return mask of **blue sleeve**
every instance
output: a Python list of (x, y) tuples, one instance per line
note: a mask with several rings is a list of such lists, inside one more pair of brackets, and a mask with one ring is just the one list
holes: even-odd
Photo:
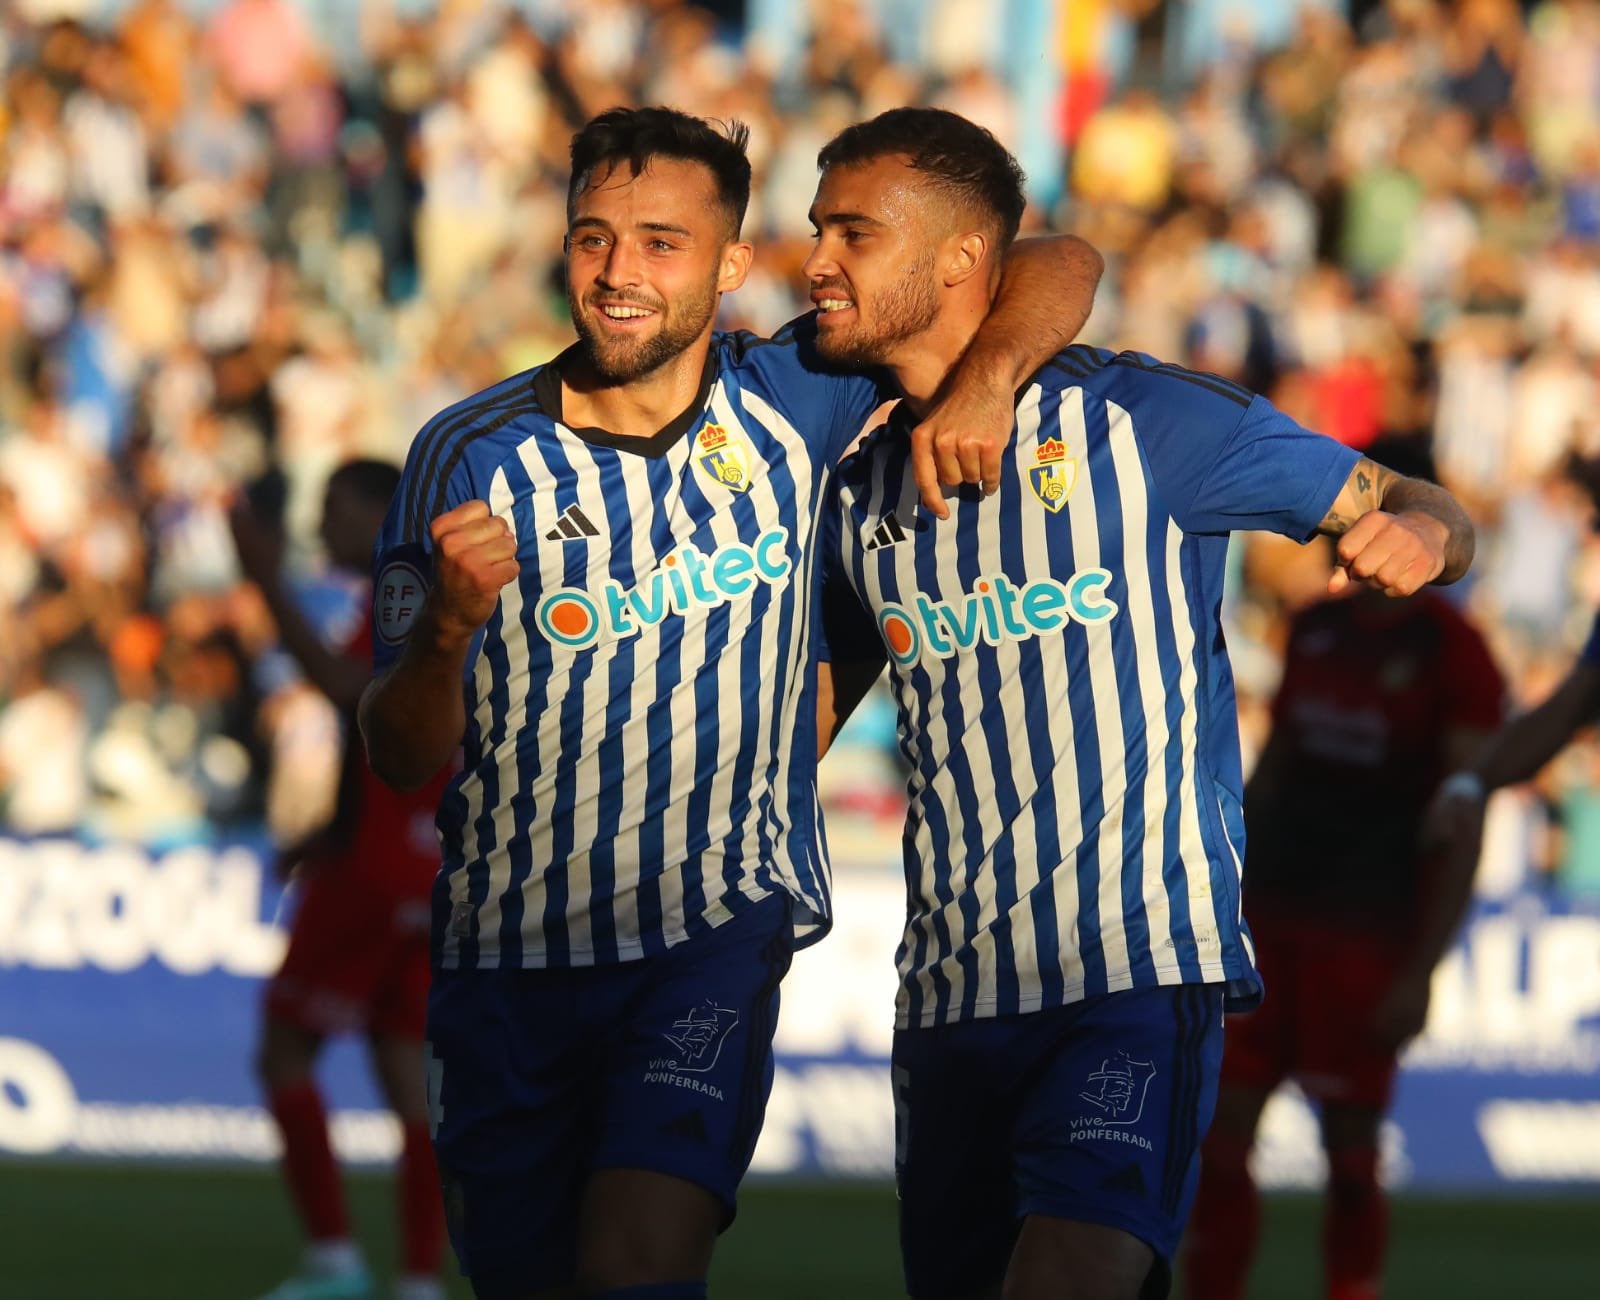
[(884, 658), (884, 648), (874, 618), (861, 602), (845, 568), (840, 538), (841, 509), (836, 492), (830, 492), (823, 505), (818, 531), (817, 572), (813, 622), (813, 639), (817, 659), (823, 662), (864, 663)]
[[(434, 518), (476, 497), (467, 458), (442, 455), (443, 426), (452, 412), (446, 411), (429, 422), (413, 441), (399, 485), (391, 501), (374, 549), (371, 636), (374, 674), (385, 672), (399, 657), (433, 580), (432, 540), (429, 525)], [(448, 477), (441, 480), (441, 463), (451, 464)]]
[(758, 390), (798, 431), (824, 465), (837, 464), (856, 441), (875, 410), (890, 396), (877, 375), (832, 369), (817, 356), (814, 346), (815, 330), (814, 315), (809, 314), (783, 327), (768, 341), (744, 334), (728, 336), (736, 363), (746, 372), (746, 383)]
[(1588, 665), (1600, 666), (1600, 613), (1597, 613), (1594, 623), (1579, 658), (1579, 662)]
[(1158, 376), (1151, 379), (1152, 399), (1132, 409), (1134, 425), (1151, 461), (1151, 473), (1174, 518), (1186, 532), (1221, 533), (1238, 530), (1269, 530), (1303, 542), (1315, 534), (1359, 458), (1359, 453), (1322, 434), (1304, 428), (1260, 396), (1246, 400), (1220, 388), (1215, 391), (1177, 378)]

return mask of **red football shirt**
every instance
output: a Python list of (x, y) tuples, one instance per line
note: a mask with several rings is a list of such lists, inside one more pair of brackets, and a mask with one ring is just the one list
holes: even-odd
[[(339, 847), (319, 858), (319, 868), (353, 872), (386, 892), (417, 898), (428, 898), (440, 864), (440, 854), (434, 822), (439, 803), (454, 773), (454, 764), (445, 766), (426, 786), (411, 792), (398, 792), (376, 776), (366, 760), (361, 740), (351, 727), (342, 771), (336, 821), (344, 833), (334, 838)], [(363, 618), (342, 653), (368, 667), (372, 662), (369, 620)]]
[(1440, 595), (1426, 590), (1403, 602), (1361, 598), (1324, 601), (1303, 611), (1292, 623), (1282, 683), (1273, 706), (1274, 741), (1286, 749), (1284, 775), (1271, 792), (1253, 785), (1246, 801), (1247, 857), (1244, 879), (1247, 915), (1259, 909), (1400, 926), (1410, 922), (1417, 902), (1420, 827), (1424, 811), (1446, 772), (1445, 738), (1454, 728), (1495, 729), (1502, 715), (1504, 683), (1479, 632)]

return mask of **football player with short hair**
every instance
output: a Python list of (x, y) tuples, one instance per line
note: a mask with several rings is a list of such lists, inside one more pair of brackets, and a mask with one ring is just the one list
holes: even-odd
[(1216, 1094), (1223, 1005), (1249, 1006), (1261, 992), (1239, 905), (1243, 788), (1233, 688), (1220, 621), (1225, 552), (1234, 528), (1339, 537), (1338, 587), (1365, 580), (1399, 593), (1462, 575), (1472, 555), (1471, 525), (1443, 490), (1396, 475), (1296, 423), (1236, 384), (1135, 354), (1066, 347), (1021, 384), (994, 494), (957, 489), (947, 519), (920, 508), (907, 431), (940, 392), (986, 311), (1023, 208), (1021, 170), (988, 132), (946, 111), (900, 108), (844, 131), (823, 149), (813, 219), (820, 235), (807, 267), (819, 305), (818, 349), (826, 359), (889, 370), (904, 401), (843, 465), (822, 545), (826, 674), (819, 728), (825, 742), (888, 659), (911, 795), (904, 842), (909, 896), (893, 1057), (903, 1260), (915, 1300), (999, 1296), (1023, 1300), (1127, 1300), (1164, 1294)]

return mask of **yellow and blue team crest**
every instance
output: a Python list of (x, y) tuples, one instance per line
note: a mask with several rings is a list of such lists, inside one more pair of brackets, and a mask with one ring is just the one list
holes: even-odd
[(1076, 459), (1068, 456), (1066, 445), (1060, 439), (1050, 438), (1035, 450), (1036, 465), (1029, 470), (1029, 480), (1034, 491), (1044, 505), (1053, 512), (1058, 512), (1064, 506), (1074, 487), (1077, 474), (1078, 463)]
[(750, 460), (747, 450), (740, 439), (730, 436), (722, 426), (708, 422), (698, 434), (696, 455), (700, 465), (713, 480), (726, 488), (739, 492), (747, 491), (750, 483)]

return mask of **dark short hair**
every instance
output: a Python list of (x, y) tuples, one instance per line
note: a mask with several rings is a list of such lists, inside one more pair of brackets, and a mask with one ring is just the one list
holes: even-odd
[(351, 492), (360, 500), (380, 508), (386, 508), (399, 487), (401, 472), (398, 467), (388, 462), (374, 459), (355, 459), (344, 463), (336, 469), (330, 477), (329, 484)]
[(746, 151), (750, 130), (741, 122), (714, 123), (667, 107), (612, 108), (591, 119), (571, 140), (571, 170), (568, 193), (569, 208), (594, 172), (627, 163), (635, 175), (640, 174), (654, 157), (697, 163), (707, 168), (715, 179), (719, 200), (730, 216), (733, 235), (738, 236), (750, 198), (751, 166)]
[(988, 130), (957, 114), (934, 108), (896, 108), (842, 130), (818, 155), (819, 171), (866, 163), (885, 156), (904, 155), (911, 166), (962, 201), (992, 215), (999, 227), (1003, 249), (1016, 237), (1025, 205), (1024, 173), (1015, 159)]

